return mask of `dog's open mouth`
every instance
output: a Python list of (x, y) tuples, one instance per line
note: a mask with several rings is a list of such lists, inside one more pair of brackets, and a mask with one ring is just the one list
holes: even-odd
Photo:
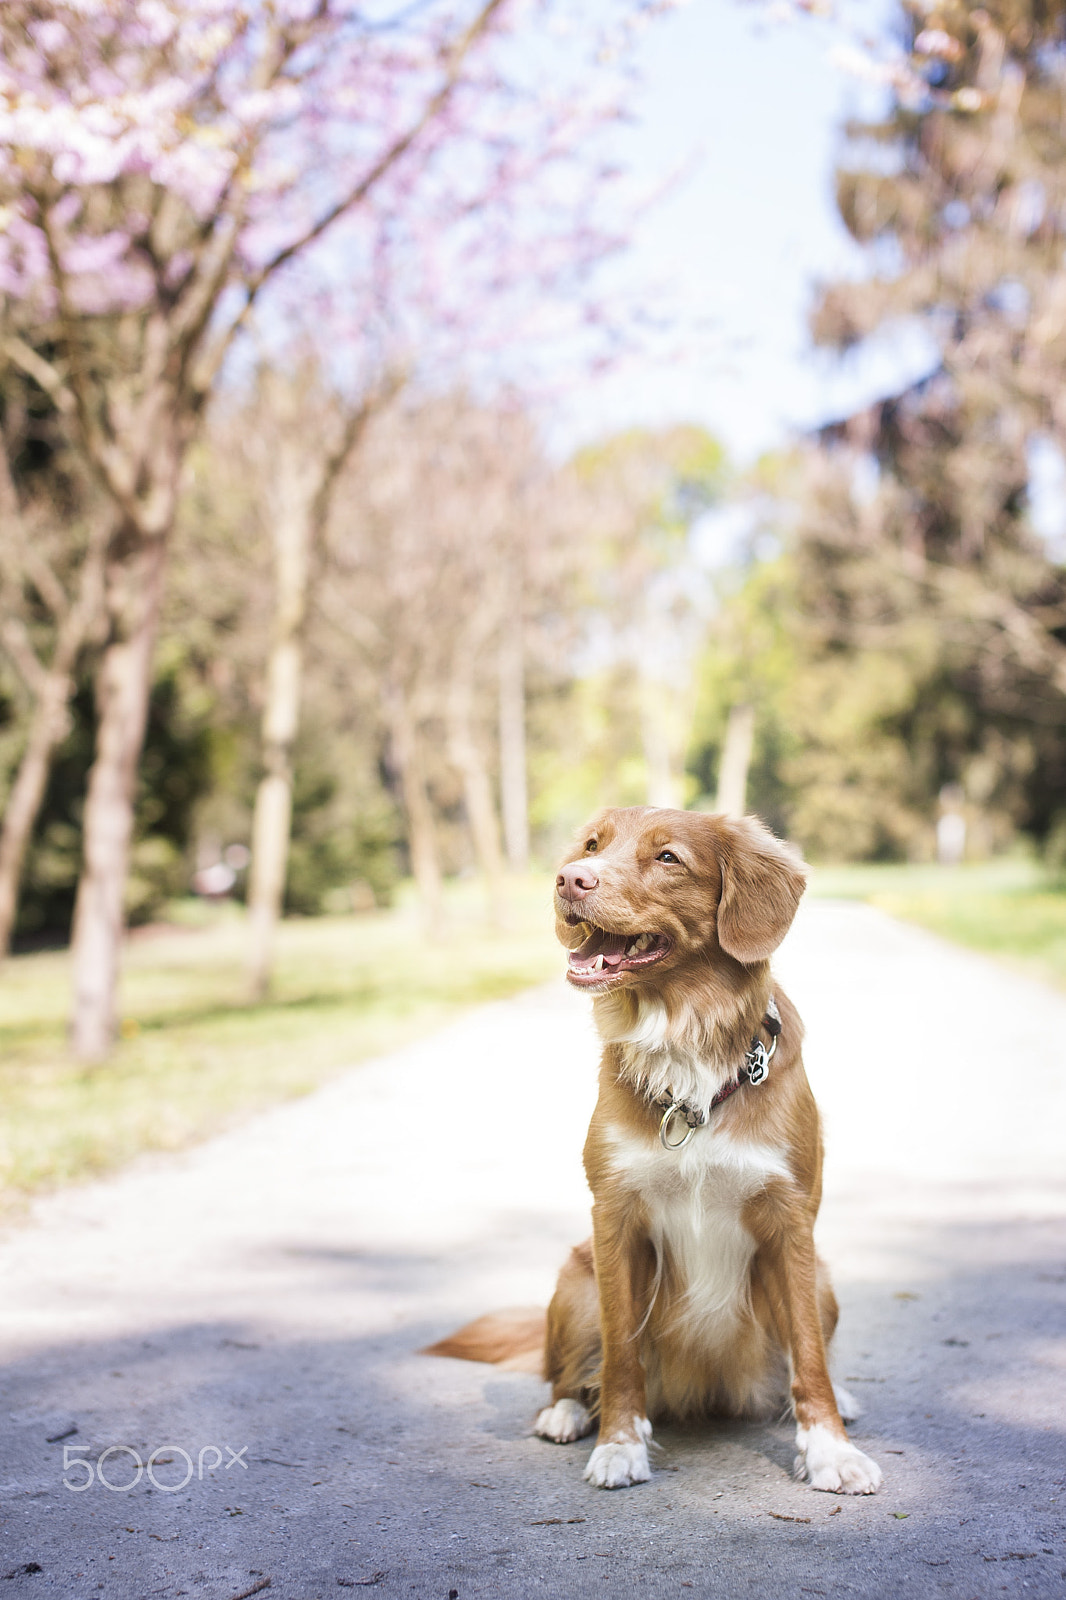
[(567, 978), (572, 983), (586, 988), (606, 983), (622, 973), (650, 966), (667, 954), (671, 947), (671, 941), (661, 934), (651, 933), (632, 934), (612, 933), (594, 926), (588, 938), (579, 948), (569, 953)]

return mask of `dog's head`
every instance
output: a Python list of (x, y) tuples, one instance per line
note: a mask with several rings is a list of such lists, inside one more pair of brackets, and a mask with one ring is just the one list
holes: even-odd
[(805, 868), (797, 853), (770, 833), (758, 820), (646, 807), (605, 809), (586, 826), (557, 876), (555, 902), (558, 937), (569, 949), (568, 980), (576, 987), (594, 992), (654, 986), (667, 975), (725, 959), (748, 967), (765, 960), (781, 942), (794, 917), (805, 883)]

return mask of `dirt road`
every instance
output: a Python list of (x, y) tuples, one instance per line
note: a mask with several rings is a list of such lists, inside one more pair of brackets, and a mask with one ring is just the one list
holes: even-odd
[(417, 1356), (418, 1347), (484, 1308), (546, 1301), (564, 1249), (586, 1233), (588, 1200), (579, 1163), (597, 1056), (584, 1001), (559, 985), (477, 1011), (440, 1034), (180, 1157), (146, 1159), (116, 1178), (50, 1197), (0, 1242), (4, 1302), (0, 1333), (0, 1600), (37, 1596), (227, 1600), (260, 1592), (300, 1600), (366, 1589), (384, 1597), (785, 1595), (1066, 1596), (1066, 997), (861, 907), (814, 902), (804, 910), (776, 965), (808, 1023), (808, 1070), (824, 1110), (829, 1155), (821, 1241), (844, 1306), (834, 1368), (867, 1407), (853, 1434), (886, 1471), (882, 1494), (857, 1500), (817, 1494), (791, 1481), (791, 1428), (735, 1424), (689, 1433), (661, 1429), (653, 1481), (612, 1495), (581, 1482), (591, 1442), (555, 1448), (528, 1435), (544, 1390), (534, 1378)]

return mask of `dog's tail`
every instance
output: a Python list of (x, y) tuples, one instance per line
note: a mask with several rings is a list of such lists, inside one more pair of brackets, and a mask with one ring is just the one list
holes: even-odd
[(546, 1337), (546, 1311), (542, 1308), (519, 1307), (486, 1314), (469, 1323), (450, 1336), (424, 1349), (420, 1353), (494, 1364), (502, 1369), (542, 1374)]

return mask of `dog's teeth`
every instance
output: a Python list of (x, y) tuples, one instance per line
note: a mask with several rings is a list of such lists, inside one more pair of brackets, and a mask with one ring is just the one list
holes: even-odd
[(604, 959), (602, 954), (599, 954), (592, 964), (592, 970), (598, 971), (603, 969), (604, 965)]

